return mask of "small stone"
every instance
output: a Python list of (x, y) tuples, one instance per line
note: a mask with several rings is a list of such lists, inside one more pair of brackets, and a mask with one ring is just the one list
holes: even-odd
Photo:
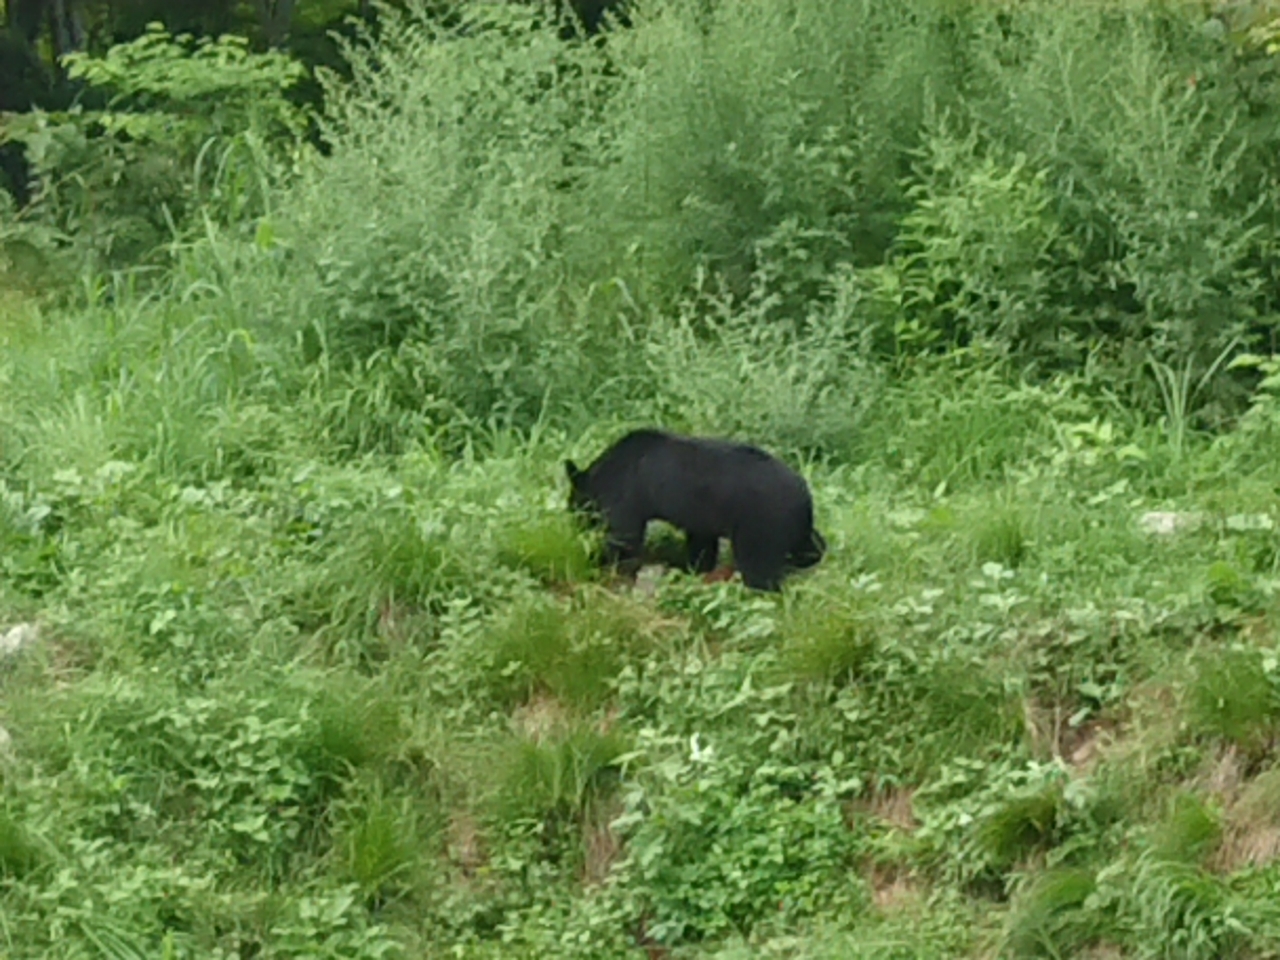
[(34, 645), (38, 637), (38, 627), (32, 623), (24, 623), (14, 626), (0, 635), (0, 658), (11, 657), (15, 655), (25, 647)]
[(637, 572), (634, 589), (640, 594), (651, 597), (655, 595), (664, 571), (660, 565), (645, 565)]
[(1167, 511), (1151, 511), (1142, 515), (1139, 522), (1146, 533), (1159, 536), (1170, 536), (1177, 532), (1185, 530), (1193, 530), (1199, 527), (1203, 519), (1202, 515), (1198, 513)]

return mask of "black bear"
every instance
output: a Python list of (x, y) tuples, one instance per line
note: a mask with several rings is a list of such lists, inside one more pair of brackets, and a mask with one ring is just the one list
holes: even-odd
[(571, 488), (569, 508), (579, 515), (593, 515), (607, 527), (606, 562), (639, 561), (647, 525), (650, 520), (663, 520), (685, 532), (689, 566), (703, 574), (716, 568), (720, 536), (731, 540), (735, 564), (749, 588), (778, 591), (786, 571), (810, 567), (821, 561), (827, 545), (813, 525), (812, 498), (804, 478), (777, 459), (756, 447), (717, 439), (679, 436), (646, 428), (625, 435), (583, 471), (568, 459), (565, 464)]

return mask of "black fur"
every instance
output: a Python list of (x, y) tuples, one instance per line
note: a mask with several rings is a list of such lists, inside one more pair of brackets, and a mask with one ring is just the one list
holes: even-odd
[(635, 563), (640, 559), (647, 523), (661, 519), (684, 531), (690, 567), (699, 572), (709, 572), (717, 563), (720, 536), (731, 540), (735, 563), (748, 587), (777, 591), (787, 571), (815, 566), (824, 556), (826, 543), (813, 525), (812, 496), (802, 476), (759, 448), (717, 439), (679, 436), (655, 430), (637, 430), (621, 438), (584, 471), (568, 460), (564, 463), (570, 483), (570, 510), (602, 521), (608, 531), (606, 562)]

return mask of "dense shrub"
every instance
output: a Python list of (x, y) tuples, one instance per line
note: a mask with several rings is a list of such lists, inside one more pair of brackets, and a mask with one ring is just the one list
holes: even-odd
[[(1208, 403), (1219, 417), (1239, 407), (1218, 355), (1270, 335), (1270, 150), (1253, 117), (1272, 106), (1240, 99), (1242, 56), (1189, 9), (1084, 5), (1066, 11), (1033, 5), (1012, 10), (800, 0), (793, 4), (650, 5), (604, 44), (565, 44), (527, 9), (474, 5), (452, 27), (417, 9), (384, 15), (378, 39), (350, 46), (351, 84), (330, 81), (323, 130), (332, 154), (280, 200), (269, 222), (272, 254), (224, 279), (271, 324), (301, 337), (305, 355), (343, 366), (385, 356), (393, 403), (439, 404), (439, 416), (530, 423), (603, 405), (722, 429), (755, 428), (802, 447), (847, 452), (860, 399), (875, 390), (865, 364), (964, 346), (1007, 358), (1023, 369), (1054, 372), (1101, 360), (1117, 389), (1182, 422)], [(1141, 365), (1149, 361), (1211, 382), (1174, 411)], [(769, 406), (746, 415), (693, 395), (724, 396), (701, 376), (719, 367)], [(797, 418), (821, 437), (797, 437), (785, 418)], [(726, 348), (763, 361), (726, 365)]]
[(65, 58), (69, 78), (102, 95), (107, 108), (9, 115), (1, 129), (5, 137), (22, 143), (37, 187), (28, 217), (58, 230), (75, 251), (74, 262), (100, 269), (133, 265), (199, 225), (199, 213), (223, 223), (246, 223), (263, 211), (269, 182), (295, 155), (305, 120), (285, 94), (304, 77), (303, 67), (278, 53), (251, 53), (246, 40), (232, 35), (196, 42), (189, 36), (172, 37), (157, 23), (141, 36), (98, 57), (79, 52)]

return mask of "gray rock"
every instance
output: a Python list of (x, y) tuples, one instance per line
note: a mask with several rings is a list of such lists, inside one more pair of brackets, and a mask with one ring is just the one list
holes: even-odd
[(0, 659), (13, 657), (26, 647), (33, 646), (38, 638), (38, 627), (33, 623), (23, 623), (14, 626), (0, 634)]
[(1158, 536), (1170, 536), (1179, 532), (1197, 529), (1203, 522), (1203, 515), (1199, 513), (1168, 511), (1150, 511), (1142, 515), (1139, 520), (1140, 525), (1146, 533)]

